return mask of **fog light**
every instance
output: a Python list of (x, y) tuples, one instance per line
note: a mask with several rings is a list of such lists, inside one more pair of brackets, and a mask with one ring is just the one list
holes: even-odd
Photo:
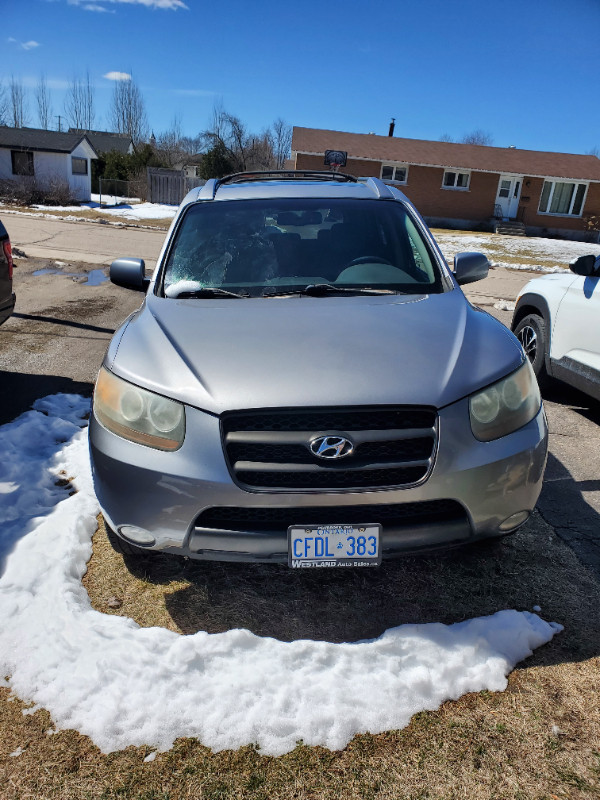
[(119, 533), (125, 538), (137, 544), (147, 545), (151, 545), (155, 544), (155, 539), (152, 534), (145, 530), (135, 526), (126, 525), (124, 526), (120, 526)]
[(527, 520), (530, 515), (530, 511), (522, 511), (512, 515), (499, 525), (499, 530), (503, 531), (507, 531), (515, 528), (523, 524)]

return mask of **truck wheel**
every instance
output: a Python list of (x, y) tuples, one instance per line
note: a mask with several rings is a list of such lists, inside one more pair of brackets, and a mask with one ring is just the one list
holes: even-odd
[(147, 556), (149, 551), (147, 549), (139, 547), (124, 540), (118, 536), (115, 532), (108, 524), (105, 518), (103, 517), (107, 537), (113, 549), (118, 553), (122, 555), (137, 557)]
[(516, 326), (514, 332), (521, 344), (531, 364), (541, 389), (546, 387), (550, 380), (546, 368), (547, 341), (546, 324), (544, 318), (536, 314), (530, 314), (523, 318)]

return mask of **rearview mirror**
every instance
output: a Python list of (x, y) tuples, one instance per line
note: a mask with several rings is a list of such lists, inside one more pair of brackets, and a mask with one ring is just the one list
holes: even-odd
[(486, 256), (480, 253), (474, 252), (463, 252), (455, 255), (454, 260), (454, 275), (458, 284), (462, 285), (480, 280), (487, 277), (490, 265)]
[(570, 263), (569, 267), (572, 272), (578, 275), (585, 276), (589, 276), (593, 275), (595, 271), (594, 269), (596, 260), (596, 256), (592, 255), (585, 255), (578, 258)]
[(111, 282), (119, 286), (137, 291), (146, 291), (150, 281), (145, 278), (145, 263), (143, 259), (123, 257), (112, 262), (110, 268), (109, 275)]

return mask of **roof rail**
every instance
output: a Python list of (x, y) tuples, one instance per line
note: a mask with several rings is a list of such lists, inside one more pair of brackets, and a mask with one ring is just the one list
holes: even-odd
[(386, 184), (381, 179), (370, 177), (366, 180), (366, 184), (379, 199), (394, 199), (394, 195)]
[(223, 184), (252, 181), (279, 180), (283, 179), (302, 180), (331, 180), (343, 182), (359, 182), (356, 177), (348, 174), (328, 171), (308, 170), (268, 170), (264, 171), (251, 171), (235, 173), (226, 176), (216, 181), (215, 193), (218, 188)]
[(217, 185), (217, 179), (208, 179), (204, 185), (200, 187), (197, 196), (196, 200), (213, 200), (216, 193)]

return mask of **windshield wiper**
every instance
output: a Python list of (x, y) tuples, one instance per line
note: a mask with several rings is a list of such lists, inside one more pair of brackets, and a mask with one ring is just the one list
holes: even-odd
[(310, 284), (300, 289), (293, 289), (271, 290), (271, 287), (267, 287), (263, 292), (263, 297), (272, 297), (292, 295), (323, 296), (334, 294), (342, 294), (346, 293), (364, 295), (396, 294), (403, 293), (396, 290), (364, 287), (345, 287), (321, 283), (319, 284)]
[(172, 297), (179, 298), (212, 298), (217, 297), (240, 298), (246, 298), (251, 296), (247, 293), (237, 293), (217, 287), (203, 287), (195, 289), (184, 289), (176, 294), (169, 295)]
[(343, 287), (332, 284), (311, 284), (306, 286), (303, 291), (306, 295), (319, 296), (328, 294), (339, 293), (368, 294), (376, 295), (379, 294), (397, 294), (396, 290), (379, 288), (363, 287)]

